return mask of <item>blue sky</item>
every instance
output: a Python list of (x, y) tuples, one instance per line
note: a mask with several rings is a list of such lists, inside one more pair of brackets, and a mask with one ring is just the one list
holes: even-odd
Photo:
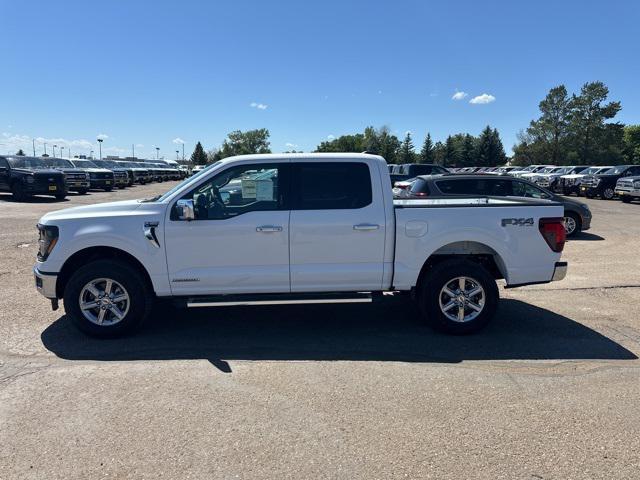
[(610, 87), (611, 98), (622, 101), (623, 109), (617, 119), (626, 123), (640, 123), (640, 41), (637, 34), (640, 21), (640, 1), (444, 1), (438, 2), (416, 1), (254, 1), (113, 1), (109, 2), (0, 0), (0, 62), (0, 154), (31, 146), (31, 138), (38, 138), (38, 154), (45, 139), (84, 154), (96, 146), (96, 136), (104, 135), (103, 154), (127, 155), (135, 143), (138, 156), (154, 156), (156, 145), (165, 157), (173, 159), (182, 139), (188, 155), (199, 139), (207, 149), (219, 145), (230, 130), (266, 127), (271, 131), (272, 150), (311, 149), (327, 137), (361, 131), (368, 125), (387, 125), (399, 136), (411, 130), (418, 148), (428, 130), (438, 141), (458, 132), (478, 133), (487, 123), (498, 128), (509, 151), (517, 135), (537, 113), (537, 105), (551, 87), (563, 83), (574, 92), (586, 81), (602, 80)]

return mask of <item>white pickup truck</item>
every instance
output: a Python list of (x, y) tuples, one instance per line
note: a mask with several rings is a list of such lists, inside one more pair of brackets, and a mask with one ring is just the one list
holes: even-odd
[(62, 297), (67, 314), (82, 331), (97, 336), (116, 336), (130, 331), (142, 324), (156, 298), (169, 298), (186, 307), (347, 302), (368, 302), (381, 298), (386, 291), (411, 293), (429, 324), (440, 330), (456, 334), (472, 333), (485, 326), (495, 313), (499, 297), (496, 279), (505, 279), (508, 288), (563, 279), (568, 264), (559, 261), (565, 240), (562, 205), (553, 202), (518, 198), (450, 198), (394, 201), (387, 165), (382, 157), (366, 154), (282, 154), (233, 157), (217, 162), (158, 197), (77, 207), (45, 214), (38, 224), (40, 235), (38, 259), (34, 269), (36, 288), (56, 306)]

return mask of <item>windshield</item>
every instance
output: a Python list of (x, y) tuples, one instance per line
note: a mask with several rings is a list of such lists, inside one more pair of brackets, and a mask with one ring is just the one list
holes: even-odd
[(599, 172), (602, 174), (613, 175), (618, 175), (623, 173), (627, 168), (626, 166), (618, 166), (610, 168), (610, 169), (603, 172)]
[(74, 165), (69, 161), (64, 159), (58, 158), (48, 158), (45, 163), (49, 166), (59, 168), (74, 168)]
[(30, 157), (10, 157), (6, 159), (12, 168), (19, 168), (40, 169), (47, 168), (47, 165), (42, 159)]
[[(152, 202), (159, 201), (161, 202), (165, 200), (169, 197), (175, 192), (182, 188), (186, 184), (191, 182), (196, 179), (205, 174), (215, 166), (219, 164), (220, 160), (207, 166), (201, 170), (190, 177), (184, 180), (162, 195), (142, 200), (145, 202)], [(256, 176), (260, 176), (259, 174)]]
[(104, 168), (121, 168), (119, 165), (114, 162), (103, 160), (93, 160), (93, 162), (96, 166)]
[(82, 168), (99, 168), (96, 164), (91, 161), (82, 159), (75, 159), (71, 161), (75, 167)]

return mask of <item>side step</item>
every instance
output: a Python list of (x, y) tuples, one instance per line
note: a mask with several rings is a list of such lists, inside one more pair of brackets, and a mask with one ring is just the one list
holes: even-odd
[(374, 301), (374, 298), (380, 295), (376, 292), (353, 292), (341, 293), (315, 293), (293, 294), (268, 294), (246, 295), (223, 295), (200, 297), (192, 297), (184, 299), (182, 305), (190, 308), (201, 307), (255, 306), (258, 305), (289, 305), (312, 304), (355, 303), (370, 303)]

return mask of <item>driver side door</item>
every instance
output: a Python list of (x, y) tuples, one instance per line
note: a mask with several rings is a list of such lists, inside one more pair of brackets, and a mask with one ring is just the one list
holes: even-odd
[(193, 199), (195, 216), (192, 221), (178, 220), (173, 211), (165, 226), (165, 243), (169, 280), (173, 295), (199, 295), (261, 293), (290, 293), (289, 266), (289, 210), (287, 196), (289, 189), (289, 162), (248, 164), (231, 167), (215, 174), (180, 199)]

